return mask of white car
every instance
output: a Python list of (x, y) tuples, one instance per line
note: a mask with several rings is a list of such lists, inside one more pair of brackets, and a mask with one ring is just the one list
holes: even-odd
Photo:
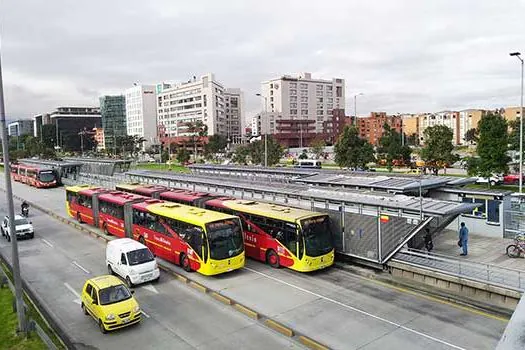
[[(31, 238), (30, 239), (34, 238), (34, 229), (32, 223), (28, 219), (24, 217), (19, 215), (15, 215), (15, 227), (17, 239), (27, 238)], [(9, 218), (7, 215), (2, 222), (0, 228), (3, 236), (5, 236), (9, 242), (11, 239), (10, 226), (9, 222)]]
[(494, 175), (489, 178), (479, 177), (477, 178), (476, 183), (481, 184), (485, 184), (490, 183), (491, 186), (498, 185), (496, 184), (501, 184), (503, 181), (503, 177), (499, 175)]
[(151, 251), (144, 245), (136, 241), (129, 238), (122, 238), (109, 241), (106, 248), (106, 264), (109, 274), (116, 274), (125, 279), (130, 288), (136, 284), (152, 281), (157, 281), (161, 275), (155, 258)]

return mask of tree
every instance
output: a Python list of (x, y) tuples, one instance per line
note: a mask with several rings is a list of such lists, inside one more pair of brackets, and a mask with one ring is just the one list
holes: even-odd
[(308, 156), (306, 148), (305, 150), (304, 148), (301, 154), (300, 154), (298, 158), (302, 160), (303, 159), (308, 159)]
[(323, 152), (326, 145), (325, 141), (323, 139), (319, 139), (319, 138), (313, 141), (310, 148), (310, 152), (314, 154), (317, 160), (318, 159), (319, 159)]
[(421, 157), (425, 162), (433, 165), (437, 168), (442, 167), (446, 169), (446, 165), (454, 162), (458, 157), (451, 152), (454, 150), (454, 146), (452, 142), (453, 138), (453, 131), (448, 127), (444, 125), (437, 125), (426, 128), (424, 132), (425, 145), (421, 151)]
[(389, 125), (385, 123), (383, 127), (383, 133), (379, 141), (378, 153), (382, 159), (386, 159), (387, 167), (389, 171), (392, 171), (393, 163), (394, 160), (400, 160), (406, 163), (410, 162), (411, 149), (406, 145), (402, 146), (401, 134), (392, 129)]
[(348, 167), (355, 168), (360, 167), (364, 168), (367, 163), (375, 161), (373, 146), (366, 140), (359, 138), (357, 129), (353, 126), (346, 126), (337, 141), (334, 148), (335, 156), (335, 162), (341, 167)]
[(507, 122), (500, 114), (489, 113), (480, 120), (478, 125), (479, 135), (476, 150), (479, 158), (471, 158), (467, 163), (469, 174), (473, 175), (475, 174), (489, 179), (494, 174), (506, 173), (508, 170), (508, 163), (510, 159), (507, 154), (508, 146), (508, 135)]
[(471, 143), (471, 144), (477, 141), (478, 139), (478, 132), (476, 128), (472, 128), (468, 130), (467, 131), (464, 136), (464, 140), (467, 142)]
[[(267, 139), (267, 158), (268, 166), (271, 166), (279, 162), (284, 153), (283, 147), (277, 142), (274, 139), (271, 135), (266, 135)], [(248, 145), (248, 151), (252, 161), (255, 164), (259, 164), (264, 165), (265, 149), (264, 144), (264, 140), (259, 140), (252, 143)]]
[(183, 164), (189, 161), (190, 157), (190, 153), (187, 151), (185, 147), (182, 147), (178, 150), (176, 158), (179, 163), (182, 164)]
[(247, 164), (247, 158), (250, 152), (248, 145), (241, 145), (236, 148), (232, 158), (232, 162), (237, 163), (243, 165)]
[(226, 136), (217, 134), (213, 135), (208, 138), (208, 142), (205, 146), (205, 156), (209, 159), (215, 159), (215, 154), (219, 153), (223, 151), (224, 151), (228, 144), (228, 140), (227, 140)]
[[(518, 118), (508, 123), (510, 124), (509, 125), (510, 130), (509, 137), (509, 148), (517, 152), (517, 157), (519, 157), (519, 145), (520, 125), (520, 121)], [(525, 154), (525, 149), (524, 151), (524, 156)]]
[(199, 120), (195, 122), (187, 122), (186, 125), (187, 129), (187, 133), (188, 133), (192, 134), (190, 136), (191, 142), (194, 148), (194, 160), (196, 160), (197, 154), (197, 147), (198, 143), (202, 143), (202, 139), (207, 136), (207, 126), (200, 120)]

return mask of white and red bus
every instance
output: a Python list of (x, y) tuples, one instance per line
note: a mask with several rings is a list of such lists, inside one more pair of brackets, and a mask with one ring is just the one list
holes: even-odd
[(23, 183), (39, 188), (44, 188), (57, 187), (59, 184), (58, 173), (53, 169), (45, 167), (41, 167), (37, 165), (28, 165), (18, 163), (20, 164), (13, 164), (10, 166), (11, 170), (11, 174), (14, 181)]
[(334, 250), (331, 223), (328, 215), (307, 210), (262, 202), (242, 200), (227, 196), (219, 196), (201, 192), (197, 192), (181, 189), (170, 189), (166, 187), (157, 185), (121, 184), (115, 187), (121, 191), (148, 196), (168, 201), (221, 212), (239, 217), (243, 224), (246, 255), (254, 259), (265, 262), (274, 267), (283, 266), (297, 271), (306, 272), (322, 269), (333, 264), (335, 254)]

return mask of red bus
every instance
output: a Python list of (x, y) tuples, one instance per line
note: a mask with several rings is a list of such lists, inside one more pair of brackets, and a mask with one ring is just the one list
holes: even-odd
[(155, 255), (179, 265), (188, 271), (194, 270), (205, 275), (214, 275), (244, 267), (245, 257), (241, 222), (238, 217), (219, 212), (182, 205), (126, 192), (116, 191), (90, 186), (73, 186), (66, 188), (66, 206), (69, 215), (81, 222), (85, 222), (102, 229), (107, 234), (135, 239), (149, 247)]
[(13, 164), (11, 166), (11, 171), (12, 177), (14, 181), (20, 182), (39, 188), (44, 188), (57, 187), (59, 183), (58, 178), (58, 174), (55, 170), (50, 168), (40, 167), (37, 165)]
[(246, 255), (254, 259), (268, 263), (273, 267), (281, 266), (303, 272), (321, 269), (332, 265), (334, 261), (334, 252), (330, 220), (327, 214), (319, 213), (301, 209), (261, 202), (241, 200), (227, 196), (219, 196), (201, 192), (197, 192), (181, 189), (171, 189), (161, 186), (143, 186), (135, 184), (121, 184), (115, 187), (119, 190), (137, 194), (149, 194), (155, 198), (168, 201), (221, 212), (239, 217), (243, 224)]

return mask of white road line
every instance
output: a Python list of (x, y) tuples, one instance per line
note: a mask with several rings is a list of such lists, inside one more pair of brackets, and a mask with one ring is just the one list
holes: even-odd
[(53, 248), (53, 246), (50, 242), (43, 238), (40, 239), (44, 242), (42, 243), (44, 243), (50, 247)]
[(147, 318), (151, 318), (150, 317), (142, 308), (141, 310), (142, 314)]
[(445, 345), (455, 349), (462, 350), (466, 350), (461, 347), (447, 342), (416, 330), (407, 327), (397, 323), (372, 314), (363, 310), (356, 308), (333, 299), (327, 297), (292, 284), (279, 279), (261, 272), (257, 271), (247, 267), (243, 268), (247, 270), (263, 276), (267, 278), (301, 291), (319, 298), (333, 303), (343, 307), (362, 314), (383, 322), (404, 330), (410, 332), (428, 339)]
[(72, 261), (73, 266), (74, 265), (86, 273), (86, 274), (90, 274), (90, 272), (75, 261)]

